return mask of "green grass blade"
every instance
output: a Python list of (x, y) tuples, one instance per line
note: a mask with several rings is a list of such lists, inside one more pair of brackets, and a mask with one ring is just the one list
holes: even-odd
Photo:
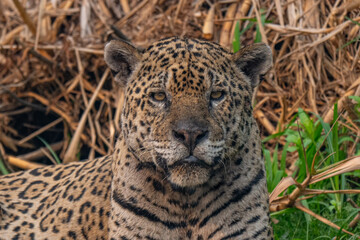
[(57, 163), (60, 164), (61, 164), (61, 162), (59, 158), (55, 152), (53, 150), (49, 144), (42, 138), (38, 136), (37, 137), (46, 147), (50, 152), (54, 158)]
[(6, 175), (10, 173), (9, 172), (6, 168), (5, 164), (4, 163), (4, 158), (3, 160), (1, 153), (0, 155), (0, 171), (2, 175)]
[(266, 171), (267, 176), (266, 177), (267, 181), (268, 191), (271, 192), (272, 181), (273, 177), (272, 168), (272, 163), (270, 153), (270, 151), (264, 148), (263, 147), (263, 152), (265, 161)]
[(286, 142), (283, 148), (280, 162), (280, 170), (284, 172), (285, 172), (286, 167), (286, 163), (287, 151), (289, 144), (289, 142)]
[(234, 34), (234, 38), (232, 43), (233, 47), (233, 52), (235, 53), (239, 51), (241, 46), (240, 45), (240, 21), (238, 21), (237, 20)]

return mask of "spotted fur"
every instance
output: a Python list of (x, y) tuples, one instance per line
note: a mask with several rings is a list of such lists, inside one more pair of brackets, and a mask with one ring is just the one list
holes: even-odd
[(268, 197), (258, 129), (252, 114), (251, 100), (254, 88), (259, 82), (259, 76), (266, 73), (272, 64), (271, 50), (265, 44), (256, 44), (242, 49), (234, 55), (215, 43), (193, 39), (168, 38), (154, 43), (142, 53), (126, 42), (112, 41), (105, 47), (105, 60), (113, 71), (118, 82), (124, 86), (126, 97), (121, 119), (122, 129), (113, 154), (93, 161), (46, 167), (0, 177), (0, 239), (199, 239), (273, 239), (268, 210)]

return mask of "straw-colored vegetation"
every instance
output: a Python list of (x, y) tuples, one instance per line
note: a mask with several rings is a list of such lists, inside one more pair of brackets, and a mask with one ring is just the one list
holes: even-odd
[[(335, 236), (339, 239), (346, 239), (349, 235), (343, 235), (342, 231), (359, 238), (360, 228), (357, 224), (360, 218), (358, 207), (360, 200), (360, 141), (360, 0), (274, 0), (195, 0), (166, 1), (162, 0), (5, 0), (0, 0), (0, 174), (57, 163), (97, 157), (112, 152), (119, 128), (119, 121), (123, 97), (119, 88), (114, 82), (103, 60), (104, 43), (115, 38), (127, 39), (141, 48), (158, 39), (174, 35), (210, 39), (236, 52), (241, 46), (261, 41), (270, 45), (274, 55), (274, 68), (270, 71), (257, 91), (254, 100), (254, 114), (260, 126), (264, 139), (264, 155), (267, 167), (268, 181), (276, 239), (312, 239), (316, 236)], [(325, 224), (339, 230), (329, 231)], [(312, 220), (309, 215), (323, 222)]]

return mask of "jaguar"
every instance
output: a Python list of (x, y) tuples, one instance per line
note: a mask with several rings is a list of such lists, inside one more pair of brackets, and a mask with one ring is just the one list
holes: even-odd
[(62, 164), (13, 173), (0, 177), (0, 239), (207, 239), (272, 239), (265, 171), (261, 147), (259, 129), (253, 116), (251, 100), (256, 86), (260, 83), (262, 76), (272, 67), (272, 52), (266, 44), (259, 43), (244, 47), (236, 53), (232, 53), (218, 44), (196, 39), (172, 37), (155, 42), (146, 49), (139, 50), (127, 41), (111, 40), (105, 47), (104, 60), (113, 72), (113, 76), (126, 93), (121, 118), (121, 131), (112, 154), (90, 161)]

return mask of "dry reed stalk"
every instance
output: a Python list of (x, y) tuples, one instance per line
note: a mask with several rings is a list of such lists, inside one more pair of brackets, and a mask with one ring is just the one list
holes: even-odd
[[(101, 138), (103, 142), (107, 147), (109, 149), (108, 152), (111, 153), (113, 152), (114, 146), (113, 144), (112, 146), (108, 140), (111, 139), (111, 135), (110, 138), (109, 138), (109, 136), (106, 137), (102, 134), (101, 129), (100, 123), (99, 121), (101, 114), (100, 116), (101, 111), (98, 111), (95, 118), (95, 123), (97, 135)], [(100, 109), (104, 108), (105, 102), (102, 102)]]
[(39, 40), (42, 28), (42, 21), (45, 7), (46, 1), (47, 0), (40, 0), (38, 18), (36, 34), (35, 40), (34, 49), (37, 50)]
[(209, 10), (206, 17), (202, 30), (202, 34), (203, 38), (210, 40), (213, 38), (214, 25), (215, 9), (215, 4), (213, 4)]
[(347, 198), (347, 202), (348, 202), (353, 206), (351, 207), (358, 208), (359, 210), (359, 211), (357, 215), (355, 217), (349, 224), (349, 228), (353, 228), (357, 225), (360, 220), (360, 208), (353, 200), (349, 198), (348, 200)]
[[(230, 37), (231, 31), (233, 24), (233, 22), (225, 22), (222, 27), (221, 31), (220, 32), (220, 37), (219, 44), (226, 47), (230, 46), (231, 42), (232, 39)], [(231, 18), (233, 18), (235, 15), (238, 4), (236, 3), (232, 3), (228, 8), (225, 17), (226, 19)]]
[(250, 17), (245, 17), (247, 16), (252, 4), (252, 1), (250, 0), (243, 0), (237, 5), (239, 5), (237, 11), (235, 15), (235, 19), (231, 20), (234, 21), (239, 21), (239, 29), (236, 29), (236, 24), (233, 24), (232, 27), (230, 39), (232, 42), (234, 38), (235, 31), (240, 31), (240, 29), (242, 29), (243, 24), (243, 20), (252, 18)]
[[(335, 29), (323, 37), (315, 41), (304, 45), (295, 50), (288, 54), (287, 54), (280, 59), (280, 60), (284, 60), (286, 58), (290, 57), (290, 55), (292, 55), (301, 51), (303, 51), (306, 49), (314, 47), (332, 38), (341, 32), (353, 22), (350, 21), (345, 21), (345, 22), (341, 24), (334, 28)], [(358, 21), (360, 20), (360, 16), (359, 18), (354, 19), (354, 21)]]
[(17, 152), (18, 148), (17, 147), (16, 140), (13, 139), (5, 134), (1, 133), (3, 134), (0, 134), (0, 142), (2, 143), (8, 148), (15, 152)]
[(187, 1), (185, 0), (180, 0), (178, 4), (177, 5), (177, 6), (174, 18), (174, 22), (176, 22), (176, 18), (177, 19), (179, 14), (181, 10), (184, 5), (184, 3)]
[[(3, 49), (5, 47), (3, 46), (11, 42), (15, 37), (16, 36), (21, 32), (24, 30), (24, 26), (20, 25), (9, 32), (4, 36), (2, 36), (0, 46), (2, 46)], [(15, 46), (11, 47), (14, 48), (15, 48)]]
[(345, 5), (334, 9), (333, 10), (333, 14), (339, 14), (345, 12), (343, 11), (347, 12), (351, 11), (355, 9), (359, 8), (360, 4), (360, 0), (351, 0), (353, 1), (349, 1), (344, 4)]
[[(98, 1), (99, 7), (98, 5), (99, 11), (96, 11), (97, 16), (98, 15), (102, 15), (101, 19), (102, 23), (104, 23), (104, 19), (103, 19), (105, 16), (105, 19), (109, 19), (113, 16), (112, 15), (110, 11), (106, 5), (104, 1), (105, 0), (100, 0)], [(92, 8), (94, 9), (94, 3), (95, 2), (91, 1)], [(130, 9), (129, 10), (130, 12)]]
[(135, 13), (145, 6), (149, 1), (150, 0), (143, 0), (143, 1), (130, 11), (128, 14), (115, 24), (116, 26), (120, 28), (125, 24), (128, 19), (132, 17)]
[(55, 106), (51, 104), (49, 100), (35, 93), (31, 92), (27, 92), (19, 96), (22, 97), (30, 97), (34, 98), (53, 111), (63, 118), (68, 124), (74, 128), (76, 128), (76, 124), (73, 122), (72, 118), (68, 115), (62, 110)]
[[(341, 111), (343, 109), (344, 103), (348, 97), (354, 95), (355, 91), (353, 90), (349, 90), (339, 99), (337, 103), (338, 105), (338, 111)], [(333, 106), (324, 114), (323, 118), (324, 122), (329, 123), (333, 120), (334, 108), (334, 106)]]
[[(296, 203), (294, 207), (308, 214), (313, 217), (330, 226), (334, 228), (350, 235), (355, 236), (355, 234), (344, 229), (333, 223), (327, 219), (316, 214), (309, 209), (305, 207), (300, 203)], [(356, 237), (359, 239), (360, 239), (360, 237)]]
[(31, 20), (29, 16), (24, 8), (19, 1), (20, 0), (13, 0), (13, 2), (20, 14), (24, 22), (28, 27), (33, 35), (36, 35), (36, 29), (34, 24)]
[(268, 132), (270, 134), (274, 134), (276, 130), (275, 129), (275, 128), (267, 118), (261, 110), (256, 110), (258, 111), (254, 112), (255, 117), (262, 125)]
[(98, 94), (106, 80), (110, 71), (108, 68), (104, 73), (97, 87), (90, 100), (88, 105), (83, 114), (81, 118), (74, 134), (72, 138), (72, 140), (65, 154), (63, 163), (67, 163), (71, 162), (76, 161), (76, 159), (77, 147), (78, 147), (81, 135), (85, 126), (86, 120), (90, 111), (94, 104)]
[(7, 159), (10, 164), (24, 170), (38, 168), (46, 166), (47, 165), (37, 163), (29, 162), (25, 160), (17, 158), (17, 157), (12, 156), (8, 156), (8, 158)]
[(129, 5), (128, 0), (120, 0), (120, 3), (123, 10), (125, 14), (128, 14), (130, 12), (130, 8)]
[[(221, 24), (225, 22), (243, 21), (247, 20), (251, 20), (255, 17), (248, 17), (250, 16), (243, 17), (239, 16), (237, 17), (235, 16), (234, 18), (230, 18), (216, 19), (214, 20), (214, 24)], [(238, 9), (239, 11), (239, 8)]]
[(279, 20), (281, 27), (284, 27), (284, 24), (283, 13), (280, 0), (275, 0), (275, 4), (277, 13), (277, 15), (279, 18)]
[(61, 122), (62, 122), (62, 118), (59, 118), (54, 121), (37, 130), (31, 134), (26, 137), (22, 139), (17, 143), (22, 144), (28, 141), (44, 132)]
[(333, 31), (334, 28), (317, 29), (315, 28), (305, 28), (289, 26), (283, 26), (275, 24), (269, 23), (268, 23), (265, 25), (267, 29), (268, 28), (277, 32), (284, 33), (288, 34), (294, 32), (292, 33), (303, 34), (311, 34), (328, 33), (332, 31)]
[(82, 0), (80, 15), (80, 34), (81, 38), (87, 38), (87, 37), (92, 35), (92, 29), (90, 25), (91, 13), (91, 11), (90, 0)]
[[(78, 65), (79, 73), (78, 75), (80, 80), (80, 85), (81, 95), (85, 104), (86, 108), (87, 109), (91, 109), (92, 106), (89, 106), (89, 102), (88, 102), (84, 88), (84, 85), (82, 76), (84, 72), (84, 70), (80, 57), (79, 51), (75, 51), (77, 61)], [(91, 143), (93, 145), (95, 145), (96, 137), (96, 135), (93, 121), (90, 115), (90, 114), (86, 117), (88, 117), (89, 127), (90, 127)], [(88, 157), (89, 160), (93, 160), (95, 156), (95, 150), (92, 148), (91, 147)], [(82, 129), (78, 127), (77, 129)], [(71, 143), (69, 147), (73, 146), (71, 145)]]
[[(63, 24), (66, 17), (67, 16), (63, 15), (56, 18), (51, 28), (52, 30), (50, 34), (50, 41), (52, 42), (56, 40), (57, 36), (57, 35), (59, 31), (60, 26)], [(57, 7), (65, 11), (69, 9), (73, 4), (74, 0), (64, 0), (66, 1), (62, 1), (59, 7)]]
[(262, 38), (261, 41), (267, 44), (268, 44), (268, 42), (267, 37), (265, 32), (264, 27), (262, 24), (260, 12), (259, 13), (257, 2), (256, 0), (252, 0), (255, 11), (257, 21), (258, 25)]

